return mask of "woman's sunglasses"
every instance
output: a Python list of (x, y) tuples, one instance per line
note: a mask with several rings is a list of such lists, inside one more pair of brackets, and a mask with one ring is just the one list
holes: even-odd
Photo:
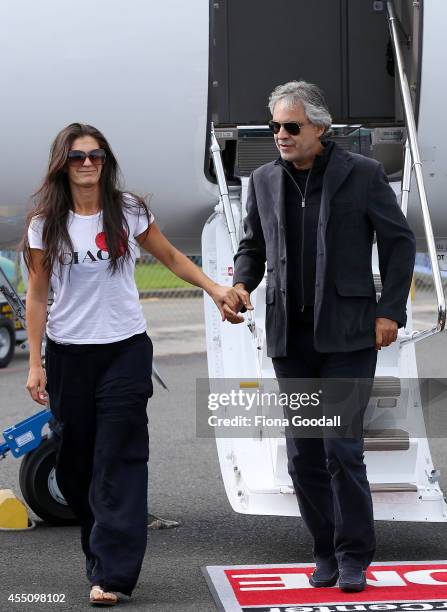
[(275, 135), (279, 133), (281, 126), (291, 135), (295, 136), (299, 134), (301, 130), (306, 124), (302, 124), (295, 122), (291, 122), (281, 123), (271, 120), (268, 123), (269, 128)]
[(105, 150), (101, 149), (97, 149), (87, 152), (77, 150), (73, 150), (68, 153), (68, 157), (67, 161), (70, 166), (80, 167), (84, 165), (86, 158), (88, 158), (92, 164), (96, 166), (103, 165), (106, 158), (106, 154)]

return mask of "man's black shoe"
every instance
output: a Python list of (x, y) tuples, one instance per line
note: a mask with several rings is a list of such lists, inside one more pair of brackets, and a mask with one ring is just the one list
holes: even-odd
[(344, 592), (359, 592), (364, 590), (366, 586), (366, 575), (364, 570), (360, 567), (349, 566), (345, 566), (340, 568), (339, 583), (339, 588)]
[(329, 587), (334, 586), (337, 582), (339, 574), (337, 563), (335, 560), (332, 562), (316, 562), (316, 567), (309, 579), (310, 584), (314, 587), (320, 588), (323, 587)]

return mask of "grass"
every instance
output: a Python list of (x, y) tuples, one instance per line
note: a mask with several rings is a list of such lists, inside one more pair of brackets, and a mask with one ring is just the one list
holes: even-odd
[[(155, 289), (193, 288), (194, 286), (176, 276), (162, 264), (157, 262), (153, 263), (137, 263), (135, 270), (135, 278), (137, 287), (139, 291), (145, 291)], [(18, 286), (18, 293), (23, 296), (24, 290), (24, 285), (21, 279)]]
[(167, 289), (182, 288), (184, 287), (191, 288), (195, 286), (177, 277), (173, 273), (160, 263), (156, 262), (157, 263), (136, 264), (135, 275), (136, 284), (139, 291), (155, 289)]

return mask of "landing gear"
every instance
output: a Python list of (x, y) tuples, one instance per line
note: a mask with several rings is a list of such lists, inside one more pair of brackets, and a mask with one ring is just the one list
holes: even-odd
[(53, 525), (73, 525), (79, 523), (59, 490), (55, 476), (56, 448), (54, 441), (50, 438), (43, 436), (41, 444), (35, 449), (26, 454), (22, 460), (19, 475), (19, 483), (25, 501), (36, 514), (45, 521)]
[[(19, 473), (19, 482), (23, 497), (33, 512), (46, 522), (54, 526), (73, 525), (78, 524), (77, 520), (64, 498), (57, 484), (55, 471), (56, 457), (56, 446), (54, 440), (44, 435), (39, 446), (25, 455), (22, 460)], [(149, 513), (148, 518), (148, 529), (166, 529), (178, 527), (180, 523), (174, 520), (165, 519)]]

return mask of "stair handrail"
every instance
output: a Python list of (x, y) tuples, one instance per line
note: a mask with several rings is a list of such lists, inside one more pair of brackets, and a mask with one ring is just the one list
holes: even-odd
[[(233, 213), (230, 200), (221, 154), (221, 150), (216, 137), (214, 129), (214, 125), (212, 122), (211, 127), (211, 144), (210, 149), (213, 159), (214, 165), (220, 196), (220, 200), (222, 204), (225, 217), (230, 238), (233, 255), (235, 255), (239, 246)], [(247, 310), (246, 322), (249, 329), (256, 340), (256, 328), (254, 319), (252, 315), (252, 311)]]
[[(416, 342), (443, 331), (446, 323), (446, 305), (439, 266), (437, 256), (435, 243), (422, 171), (422, 166), (417, 138), (416, 124), (413, 109), (411, 95), (407, 77), (404, 68), (403, 57), (396, 26), (398, 22), (394, 8), (393, 0), (387, 0), (387, 11), (392, 45), (396, 61), (400, 91), (402, 99), (409, 144), (422, 212), (424, 229), (432, 271), (437, 301), (438, 312), (436, 325), (429, 329), (421, 331), (413, 332), (411, 336), (400, 340), (400, 345)], [(407, 197), (405, 193), (405, 203)]]

